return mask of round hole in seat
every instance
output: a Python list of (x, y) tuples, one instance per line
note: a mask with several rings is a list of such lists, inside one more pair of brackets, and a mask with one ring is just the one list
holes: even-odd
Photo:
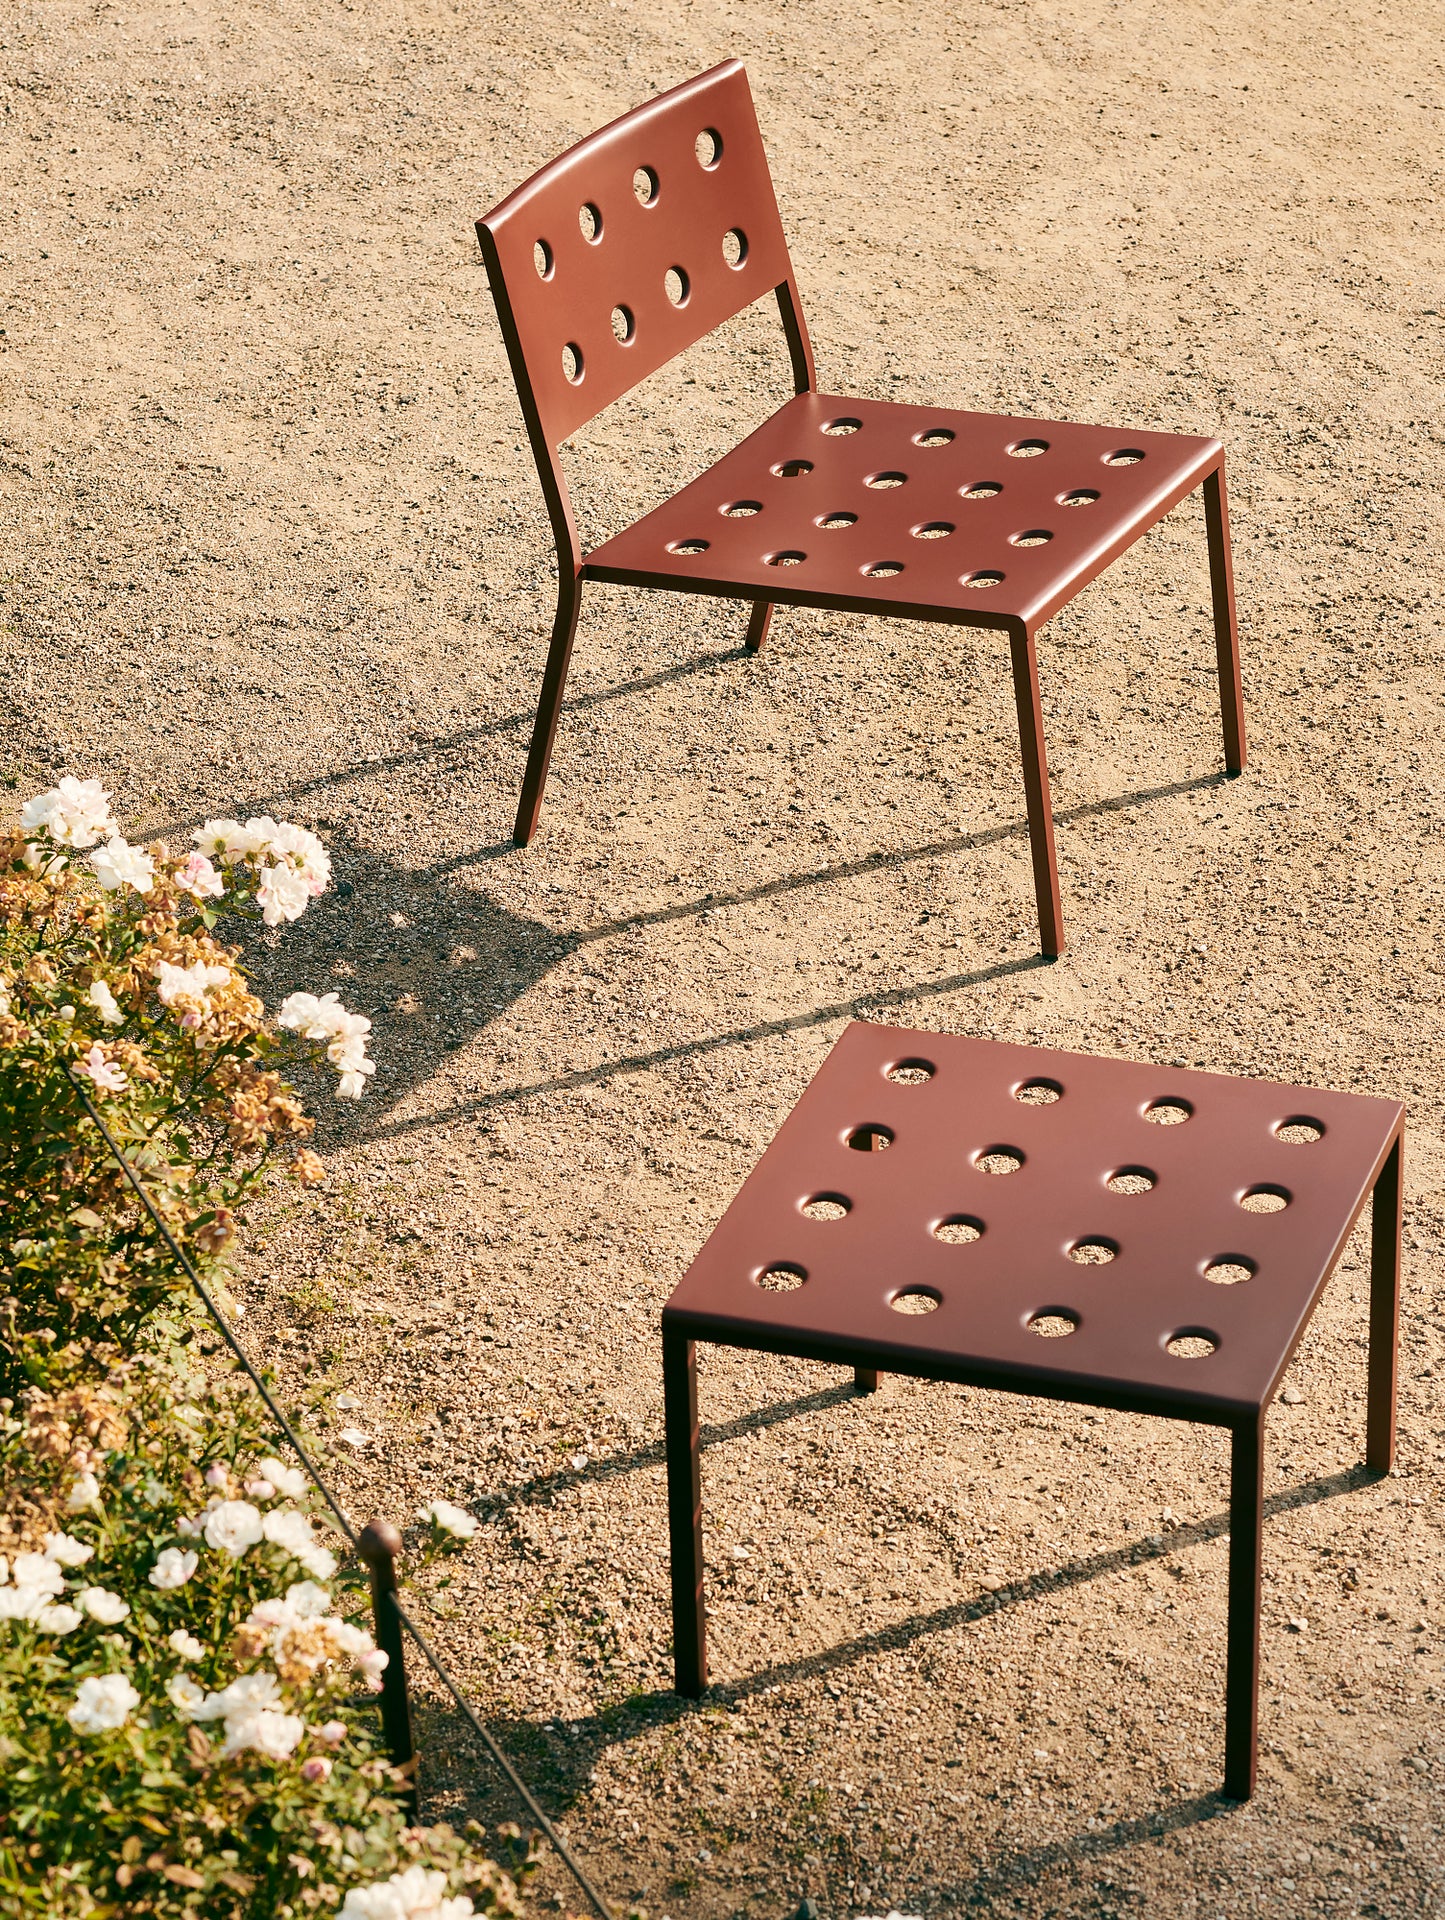
[(1209, 1262), (1204, 1269), (1204, 1278), (1213, 1283), (1223, 1285), (1241, 1284), (1251, 1279), (1257, 1271), (1256, 1262), (1240, 1254), (1224, 1254)]
[(1043, 438), (1031, 437), (1014, 442), (1005, 449), (1011, 457), (1022, 458), (1038, 457), (1048, 450), (1049, 442)]
[(633, 177), (633, 190), (639, 202), (644, 206), (650, 207), (656, 204), (658, 197), (660, 184), (658, 175), (654, 169), (648, 166), (640, 166), (635, 171)]
[(1162, 1098), (1151, 1103), (1144, 1113), (1145, 1120), (1154, 1124), (1168, 1126), (1184, 1124), (1192, 1117), (1193, 1105), (1187, 1100), (1171, 1096)]
[(925, 1084), (935, 1076), (936, 1068), (932, 1062), (918, 1057), (911, 1057), (899, 1061), (884, 1070), (884, 1077), (892, 1083), (906, 1086)]
[(887, 470), (866, 477), (864, 484), (873, 490), (884, 490), (895, 488), (905, 483), (908, 476), (901, 471)]
[(1286, 1144), (1313, 1144), (1323, 1137), (1325, 1129), (1321, 1122), (1308, 1116), (1293, 1116), (1275, 1128), (1275, 1138)]
[(1126, 1166), (1109, 1175), (1105, 1183), (1109, 1191), (1121, 1195), (1135, 1195), (1152, 1191), (1157, 1183), (1157, 1176), (1152, 1170), (1139, 1166)]
[(855, 417), (843, 416), (826, 423), (820, 430), (825, 434), (832, 436), (848, 435), (857, 432), (861, 426), (861, 421)]
[(939, 539), (952, 534), (956, 529), (954, 524), (946, 521), (928, 521), (912, 529), (913, 537), (921, 539)]
[(1066, 1337), (1076, 1332), (1080, 1322), (1079, 1316), (1071, 1310), (1063, 1308), (1049, 1308), (1033, 1314), (1026, 1323), (1030, 1331), (1041, 1338), (1055, 1338)]
[(849, 1148), (862, 1152), (883, 1151), (893, 1144), (894, 1136), (891, 1128), (874, 1123), (859, 1126), (847, 1135), (846, 1143)]
[(845, 1196), (830, 1192), (812, 1196), (801, 1204), (801, 1211), (806, 1218), (818, 1221), (834, 1221), (844, 1218), (851, 1210), (851, 1203)]
[(723, 235), (722, 250), (724, 261), (731, 269), (740, 269), (745, 262), (748, 250), (747, 237), (741, 228), (732, 228)]
[(722, 156), (723, 144), (720, 134), (714, 129), (707, 128), (698, 134), (695, 143), (695, 153), (699, 163), (706, 171), (716, 167)]
[(821, 529), (835, 530), (857, 524), (858, 514), (845, 511), (839, 511), (820, 516), (816, 523)]
[(726, 517), (753, 517), (762, 511), (761, 502), (743, 499), (731, 502), (723, 506), (719, 511)]
[(1023, 1083), (1014, 1090), (1013, 1097), (1021, 1104), (1039, 1106), (1054, 1104), (1062, 1097), (1062, 1087), (1051, 1079), (1035, 1078)]
[(937, 426), (923, 430), (913, 436), (914, 443), (922, 447), (935, 447), (945, 445), (953, 441), (955, 437), (954, 431), (945, 427)]
[(1243, 1210), (1258, 1214), (1269, 1214), (1281, 1212), (1287, 1208), (1291, 1197), (1286, 1189), (1270, 1184), (1260, 1184), (1248, 1190), (1238, 1201)]
[(981, 1221), (971, 1216), (957, 1214), (939, 1221), (932, 1229), (933, 1237), (943, 1243), (951, 1245), (967, 1245), (978, 1241), (983, 1235), (984, 1227)]
[(771, 470), (776, 477), (801, 477), (813, 471), (814, 463), (804, 458), (793, 458), (775, 464)]
[(962, 577), (960, 584), (971, 590), (985, 590), (1001, 584), (1005, 577), (1002, 571), (994, 569), (982, 569)]
[(769, 566), (778, 567), (789, 567), (801, 564), (806, 560), (806, 554), (799, 550), (784, 550), (764, 556), (765, 561)]
[(691, 556), (700, 554), (708, 550), (710, 544), (707, 540), (699, 538), (691, 538), (669, 543), (667, 551), (678, 555)]
[(899, 1292), (890, 1299), (889, 1304), (892, 1311), (902, 1314), (919, 1315), (931, 1313), (941, 1304), (941, 1294), (930, 1288), (910, 1287)]
[(1209, 1330), (1200, 1328), (1182, 1328), (1165, 1341), (1166, 1351), (1174, 1357), (1184, 1359), (1195, 1359), (1207, 1357), (1217, 1350), (1219, 1343), (1218, 1336)]
[(664, 288), (668, 299), (674, 307), (680, 307), (686, 304), (690, 293), (690, 283), (685, 270), (677, 266), (668, 268), (664, 276)]
[(959, 490), (962, 499), (976, 501), (997, 497), (1003, 490), (1002, 484), (994, 481), (978, 481)]
[(1018, 1148), (1004, 1145), (996, 1145), (985, 1149), (973, 1157), (973, 1164), (979, 1171), (996, 1176), (1004, 1176), (1019, 1171), (1024, 1161), (1024, 1155)]
[(1113, 1262), (1119, 1248), (1111, 1241), (1097, 1235), (1077, 1240), (1068, 1250), (1068, 1258), (1076, 1264), (1101, 1266)]
[(807, 1278), (807, 1271), (795, 1263), (775, 1263), (756, 1275), (755, 1282), (762, 1290), (775, 1291), (792, 1291), (802, 1286)]
[(1118, 449), (1103, 456), (1103, 463), (1112, 467), (1129, 466), (1141, 462), (1145, 457), (1144, 451), (1136, 448), (1126, 447)]
[(1095, 503), (1100, 497), (1098, 490), (1087, 488), (1075, 488), (1058, 496), (1058, 503), (1067, 506), (1084, 506)]
[(1022, 549), (1045, 545), (1054, 538), (1052, 532), (1045, 529), (1029, 529), (1010, 536), (1010, 543)]
[(551, 247), (545, 240), (539, 239), (534, 242), (533, 253), (534, 266), (539, 277), (544, 280), (550, 280), (554, 271), (555, 261)]
[(635, 319), (631, 309), (620, 303), (611, 310), (611, 322), (613, 333), (619, 343), (629, 343), (635, 336)]
[(568, 342), (562, 349), (561, 360), (565, 378), (573, 385), (581, 384), (584, 374), (584, 363), (581, 348), (575, 343)]
[(578, 217), (580, 230), (584, 239), (593, 245), (601, 240), (603, 228), (603, 219), (599, 208), (594, 203), (588, 202), (580, 206)]
[(871, 579), (888, 579), (901, 574), (904, 569), (902, 563), (894, 561), (880, 561), (869, 565), (863, 569), (865, 576)]

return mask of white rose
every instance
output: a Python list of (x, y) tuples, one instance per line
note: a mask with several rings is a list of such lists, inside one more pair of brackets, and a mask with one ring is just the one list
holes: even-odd
[(93, 1558), (95, 1548), (63, 1532), (52, 1532), (45, 1535), (44, 1557), (65, 1567), (78, 1567)]
[(368, 1887), (350, 1888), (336, 1920), (469, 1920), (475, 1911), (469, 1896), (446, 1897), (446, 1874), (414, 1865)]
[(249, 1502), (232, 1500), (219, 1502), (209, 1513), (204, 1526), (204, 1536), (208, 1545), (238, 1557), (263, 1538), (262, 1517), (258, 1509)]
[(108, 795), (99, 780), (81, 781), (66, 775), (56, 787), (25, 802), (20, 811), (21, 826), (28, 835), (45, 829), (54, 841), (83, 849), (92, 846), (100, 838), (116, 831), (109, 807)]
[(76, 1607), (65, 1604), (47, 1604), (39, 1607), (32, 1615), (34, 1624), (38, 1630), (62, 1635), (72, 1631), (81, 1624), (84, 1616)]
[(287, 1591), (285, 1599), (287, 1605), (299, 1619), (311, 1619), (324, 1615), (330, 1603), (330, 1596), (327, 1588), (313, 1581), (308, 1580), (292, 1585)]
[(199, 1556), (195, 1551), (169, 1547), (161, 1551), (149, 1573), (150, 1584), (163, 1591), (175, 1589), (185, 1584), (195, 1572), (199, 1563)]
[(300, 1716), (264, 1709), (228, 1716), (225, 1721), (225, 1741), (220, 1754), (223, 1759), (253, 1748), (273, 1759), (283, 1759), (290, 1756), (305, 1733), (305, 1722)]
[(289, 864), (262, 867), (256, 896), (262, 908), (262, 919), (268, 927), (274, 927), (285, 921), (294, 921), (300, 917), (312, 896), (305, 879)]
[(91, 1586), (84, 1589), (76, 1596), (76, 1604), (92, 1617), (104, 1625), (116, 1625), (130, 1613), (129, 1604), (120, 1596), (104, 1588)]
[(104, 847), (95, 849), (87, 856), (101, 887), (112, 891), (127, 885), (142, 894), (148, 893), (154, 884), (155, 874), (154, 863), (148, 854), (130, 845), (118, 833), (109, 839)]
[(120, 1008), (109, 986), (103, 980), (95, 980), (89, 987), (86, 997), (89, 1004), (99, 1012), (104, 1022), (111, 1025), (120, 1024), (124, 1017)]
[(203, 1643), (184, 1629), (177, 1628), (168, 1637), (168, 1644), (183, 1660), (195, 1661), (203, 1657), (205, 1650)]
[(436, 1499), (418, 1510), (418, 1518), (434, 1525), (443, 1531), (462, 1540), (469, 1540), (476, 1534), (478, 1521), (467, 1511), (443, 1499)]
[(308, 1477), (302, 1469), (289, 1467), (275, 1457), (268, 1456), (257, 1463), (257, 1472), (266, 1478), (281, 1493), (292, 1499), (299, 1498), (305, 1494), (309, 1485)]
[(77, 1476), (66, 1502), (67, 1510), (71, 1512), (79, 1512), (98, 1505), (100, 1498), (100, 1484), (94, 1473), (84, 1472)]
[(66, 1717), (77, 1732), (92, 1733), (117, 1729), (124, 1724), (141, 1699), (139, 1693), (121, 1673), (86, 1678), (80, 1684), (76, 1700)]
[(275, 1706), (281, 1698), (279, 1679), (272, 1672), (257, 1672), (240, 1676), (222, 1690), (205, 1694), (202, 1704), (194, 1710), (192, 1717), (207, 1721), (235, 1716)]
[(205, 1691), (186, 1674), (178, 1673), (172, 1677), (167, 1686), (167, 1695), (178, 1714), (187, 1719), (195, 1719), (203, 1707), (207, 1697)]
[(64, 1590), (65, 1577), (59, 1565), (47, 1555), (31, 1552), (21, 1552), (14, 1556), (11, 1566), (11, 1573), (16, 1589), (31, 1589), (46, 1599)]

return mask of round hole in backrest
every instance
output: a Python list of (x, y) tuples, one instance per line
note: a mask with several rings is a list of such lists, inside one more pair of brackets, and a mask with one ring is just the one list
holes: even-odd
[(1165, 1341), (1166, 1351), (1173, 1357), (1184, 1359), (1195, 1359), (1207, 1357), (1217, 1350), (1219, 1343), (1218, 1336), (1209, 1330), (1200, 1328), (1182, 1328)]
[(611, 310), (611, 324), (615, 338), (621, 343), (629, 343), (635, 336), (635, 319), (631, 309), (620, 303)]
[(1075, 488), (1058, 496), (1058, 503), (1067, 506), (1084, 506), (1095, 503), (1101, 497), (1097, 490), (1089, 488)]
[(1130, 466), (1141, 462), (1145, 457), (1144, 452), (1136, 448), (1127, 447), (1118, 449), (1103, 456), (1104, 464), (1114, 467)]
[(1152, 1102), (1144, 1113), (1144, 1119), (1154, 1124), (1168, 1126), (1184, 1124), (1192, 1116), (1193, 1108), (1190, 1102), (1182, 1098), (1167, 1096)]
[(884, 1071), (884, 1077), (892, 1083), (906, 1086), (925, 1084), (935, 1076), (936, 1068), (932, 1062), (918, 1057), (909, 1057), (889, 1066)]
[(779, 1262), (768, 1267), (755, 1276), (755, 1284), (765, 1291), (792, 1291), (803, 1285), (807, 1278), (806, 1270), (796, 1264)]
[(705, 539), (691, 538), (669, 543), (667, 550), (675, 554), (687, 556), (694, 556), (707, 551), (710, 543)]
[(922, 447), (933, 447), (945, 445), (953, 441), (955, 437), (953, 430), (943, 427), (931, 427), (913, 435), (914, 443)]
[(857, 514), (850, 512), (840, 511), (820, 516), (816, 523), (819, 527), (832, 530), (855, 525), (858, 519)]
[(1042, 546), (1052, 540), (1053, 536), (1051, 531), (1044, 529), (1029, 529), (1010, 536), (1010, 544), (1023, 548)]
[(1294, 1145), (1312, 1144), (1322, 1138), (1325, 1130), (1323, 1124), (1312, 1117), (1300, 1115), (1290, 1117), (1274, 1129), (1275, 1137), (1283, 1143)]
[(978, 481), (960, 490), (960, 496), (966, 500), (977, 501), (997, 497), (1003, 490), (1001, 483), (990, 481)]
[(1241, 1284), (1251, 1279), (1257, 1271), (1256, 1263), (1245, 1256), (1234, 1254), (1224, 1254), (1209, 1262), (1203, 1269), (1205, 1280), (1222, 1285)]
[(815, 463), (803, 458), (793, 458), (775, 464), (771, 470), (776, 477), (800, 477), (812, 471)]
[(1062, 1087), (1055, 1081), (1043, 1078), (1032, 1078), (1014, 1089), (1013, 1097), (1021, 1104), (1037, 1106), (1052, 1105), (1062, 1097)]
[(722, 155), (723, 145), (720, 134), (714, 129), (708, 128), (698, 134), (695, 143), (695, 153), (699, 163), (705, 170), (710, 170), (718, 164)]
[(881, 1151), (890, 1147), (894, 1138), (892, 1130), (885, 1126), (874, 1123), (858, 1126), (847, 1135), (846, 1143), (849, 1148), (862, 1152)]
[(1272, 1184), (1260, 1184), (1248, 1190), (1239, 1200), (1240, 1207), (1246, 1211), (1258, 1214), (1269, 1214), (1281, 1212), (1287, 1208), (1291, 1197), (1286, 1189)]
[(800, 550), (784, 550), (764, 556), (766, 564), (775, 567), (789, 567), (802, 564), (806, 559), (806, 554)]
[(910, 1287), (899, 1292), (890, 1299), (889, 1306), (895, 1313), (917, 1315), (931, 1313), (941, 1304), (941, 1294), (931, 1289), (922, 1287)]
[(739, 228), (732, 228), (723, 235), (722, 250), (724, 261), (730, 268), (740, 269), (745, 262), (748, 250), (747, 235)]
[(583, 356), (580, 347), (569, 341), (562, 349), (561, 357), (564, 376), (571, 384), (576, 385), (582, 381), (584, 372)]
[(1048, 451), (1049, 443), (1046, 439), (1033, 437), (1020, 440), (1013, 443), (1005, 449), (1011, 457), (1022, 458), (1036, 457)]
[(550, 246), (545, 240), (538, 239), (533, 245), (533, 263), (539, 277), (544, 280), (549, 280), (552, 276), (555, 265), (554, 255)]
[(594, 245), (602, 238), (603, 222), (601, 213), (595, 203), (587, 202), (580, 207), (578, 217), (580, 230), (584, 239)]
[(719, 511), (726, 517), (753, 517), (762, 511), (761, 503), (754, 500), (736, 500), (723, 506)]
[(861, 421), (853, 417), (844, 416), (826, 423), (820, 431), (831, 436), (841, 436), (857, 432), (861, 426)]
[(1068, 1248), (1068, 1258), (1076, 1264), (1101, 1266), (1113, 1262), (1119, 1249), (1113, 1242), (1099, 1236), (1091, 1236), (1077, 1241)]
[(1121, 1195), (1136, 1195), (1152, 1191), (1157, 1183), (1157, 1176), (1152, 1170), (1139, 1166), (1128, 1166), (1119, 1169), (1108, 1176), (1105, 1183), (1109, 1191)]
[(942, 538), (952, 534), (956, 529), (954, 524), (946, 521), (929, 521), (913, 528), (912, 533), (915, 538), (932, 540)]
[(982, 1221), (970, 1216), (960, 1214), (950, 1216), (938, 1222), (932, 1229), (933, 1237), (943, 1243), (951, 1245), (967, 1245), (977, 1241), (983, 1236), (984, 1228)]
[(822, 1193), (813, 1196), (802, 1203), (800, 1209), (805, 1217), (818, 1221), (834, 1221), (844, 1218), (851, 1211), (851, 1202), (844, 1196), (834, 1193)]
[(973, 1164), (979, 1171), (995, 1176), (1004, 1176), (1018, 1171), (1024, 1162), (1024, 1156), (1019, 1149), (1005, 1145), (996, 1145), (985, 1149), (973, 1157)]
[(1066, 1337), (1076, 1332), (1080, 1323), (1079, 1316), (1070, 1310), (1061, 1308), (1049, 1308), (1033, 1314), (1027, 1322), (1029, 1330), (1041, 1338), (1053, 1338)]
[(664, 288), (668, 299), (675, 308), (685, 305), (690, 292), (690, 284), (686, 271), (676, 265), (668, 269), (664, 276)]
[(1002, 571), (994, 569), (982, 569), (962, 577), (960, 584), (971, 590), (985, 590), (1001, 584), (1005, 576)]
[(866, 577), (873, 579), (889, 579), (901, 574), (904, 569), (902, 563), (894, 561), (880, 561), (867, 566), (862, 570)]
[(895, 488), (905, 483), (908, 476), (900, 471), (888, 470), (865, 477), (865, 485), (872, 489), (883, 490)]
[(640, 166), (635, 171), (633, 177), (633, 190), (638, 200), (642, 205), (650, 207), (656, 203), (658, 197), (660, 184), (658, 175), (654, 169), (648, 166)]

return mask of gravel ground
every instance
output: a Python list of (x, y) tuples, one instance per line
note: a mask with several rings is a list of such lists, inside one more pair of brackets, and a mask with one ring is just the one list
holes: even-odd
[[(322, 1127), (330, 1188), (259, 1216), (235, 1283), (248, 1334), (326, 1442), (352, 1424), (372, 1440), (335, 1461), (355, 1513), (407, 1516), (425, 1494), (466, 1500), (485, 1524), (426, 1602), (437, 1638), (607, 1888), (678, 1920), (785, 1915), (809, 1892), (825, 1914), (1416, 1916), (1445, 1909), (1440, 1760), (1442, 1096), (1440, 786), (1440, 10), (1426, 6), (996, 0), (975, 9), (705, 1), (506, 12), (469, 1), (20, 4), (1, 24), (5, 187), (4, 654), (12, 783), (98, 771), (136, 831), (182, 833), (205, 812), (272, 811), (318, 827), (346, 886), (255, 960), (269, 989), (334, 986), (376, 1020), (373, 1092)], [(1246, 1809), (1220, 1802), (1225, 1441), (1167, 1424), (894, 1380), (867, 1400), (820, 1366), (718, 1354), (702, 1370), (716, 1690), (700, 1707), (669, 1695), (657, 1310), (844, 1023), (865, 1017), (1401, 1096), (1410, 1106), (1401, 1465), (1383, 1484), (1362, 1474), (1364, 1247), (1352, 1243), (1271, 1423), (1260, 1794)], [(551, 556), (470, 221), (573, 137), (732, 51), (747, 56), (826, 386), (862, 394), (1221, 435), (1229, 446), (1253, 758), (1242, 780), (1222, 782), (1201, 510), (1187, 504), (1049, 628), (1040, 647), (1070, 951), (1038, 964), (1006, 658), (992, 637), (785, 610), (755, 661), (728, 606), (593, 589), (539, 839), (523, 854), (507, 839), (550, 612)], [(579, 511), (598, 539), (691, 475), (787, 394), (775, 321), (745, 316), (578, 437)], [(426, 1710), (428, 1804), (511, 1815), (440, 1707)]]

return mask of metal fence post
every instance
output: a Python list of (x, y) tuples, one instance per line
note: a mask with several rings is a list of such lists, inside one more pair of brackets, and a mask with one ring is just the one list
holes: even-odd
[(369, 1568), (376, 1643), (389, 1657), (383, 1676), (380, 1705), (383, 1733), (394, 1766), (407, 1778), (408, 1786), (403, 1797), (409, 1814), (416, 1815), (415, 1756), (405, 1665), (404, 1638), (395, 1600), (397, 1588), (396, 1561), (404, 1546), (397, 1528), (381, 1519), (363, 1529), (357, 1542), (358, 1552)]

